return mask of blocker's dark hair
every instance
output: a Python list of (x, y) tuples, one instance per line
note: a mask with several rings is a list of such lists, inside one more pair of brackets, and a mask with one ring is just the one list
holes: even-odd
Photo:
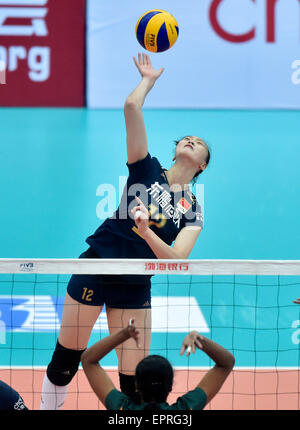
[[(205, 144), (207, 148), (208, 153), (205, 161), (207, 167), (210, 161), (211, 155), (211, 151), (207, 143), (207, 142), (202, 139), (201, 139)], [(196, 173), (192, 179), (192, 184), (194, 185), (196, 182), (198, 177), (203, 171), (204, 170), (200, 170), (200, 171)], [(185, 136), (179, 139), (174, 141), (176, 148), (178, 144), (178, 143), (185, 138), (189, 136)]]
[(145, 410), (151, 410), (160, 409), (160, 403), (164, 403), (172, 389), (174, 374), (173, 368), (167, 359), (158, 355), (150, 355), (142, 360), (136, 367), (136, 374), (135, 376), (137, 389), (142, 396), (144, 402), (149, 404), (145, 408)]

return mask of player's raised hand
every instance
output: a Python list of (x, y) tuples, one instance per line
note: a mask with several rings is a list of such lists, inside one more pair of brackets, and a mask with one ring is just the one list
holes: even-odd
[(158, 69), (160, 70), (155, 70), (152, 65), (150, 57), (148, 54), (144, 54), (138, 53), (138, 61), (134, 56), (133, 58), (134, 62), (140, 73), (143, 78), (148, 78), (151, 80), (155, 81), (160, 77), (164, 70), (164, 68)]
[(141, 347), (140, 340), (140, 334), (139, 330), (137, 330), (134, 324), (135, 321), (133, 317), (132, 319), (129, 320), (129, 323), (127, 329), (130, 336), (131, 337), (135, 340), (137, 347), (139, 348)]
[(200, 350), (201, 349), (203, 348), (201, 342), (201, 341), (203, 337), (196, 331), (192, 331), (184, 338), (180, 352), (180, 355), (183, 355), (186, 350), (187, 352), (187, 356), (188, 356), (192, 353), (196, 353), (196, 348), (197, 346)]

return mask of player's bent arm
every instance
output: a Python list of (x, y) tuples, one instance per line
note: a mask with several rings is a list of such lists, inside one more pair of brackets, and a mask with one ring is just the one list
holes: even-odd
[(184, 227), (179, 233), (176, 238), (174, 242), (173, 249), (175, 252), (179, 252), (182, 256), (181, 258), (186, 259), (188, 258), (203, 228), (199, 227), (194, 227), (190, 226), (188, 227)]
[(113, 383), (103, 368), (100, 366), (99, 361), (113, 349), (131, 337), (127, 329), (123, 329), (116, 333), (101, 340), (89, 348), (82, 354), (81, 359), (82, 366), (92, 389), (105, 407), (105, 400), (107, 396), (115, 387)]
[(208, 404), (215, 396), (219, 392), (225, 381), (231, 372), (233, 368), (224, 368), (216, 365), (211, 369), (209, 370), (198, 385), (198, 388), (200, 388), (206, 393), (207, 399)]
[(108, 395), (112, 390), (116, 388), (110, 378), (102, 367), (97, 363), (92, 363), (86, 364), (86, 362), (82, 362), (82, 365), (87, 378), (91, 387), (98, 398), (102, 403), (105, 407), (105, 400)]
[(184, 227), (179, 233), (176, 238), (172, 247), (167, 244), (161, 239), (160, 239), (149, 227), (143, 235), (143, 237), (146, 241), (158, 259), (187, 259), (193, 248), (201, 231), (201, 227)]
[(211, 340), (201, 336), (201, 341), (202, 349), (211, 359), (215, 361), (215, 366), (207, 372), (198, 385), (206, 394), (207, 398), (207, 403), (211, 401), (213, 398), (219, 391), (227, 378), (231, 372), (233, 368), (235, 363), (235, 359), (233, 355), (227, 350), (220, 345), (216, 343)]

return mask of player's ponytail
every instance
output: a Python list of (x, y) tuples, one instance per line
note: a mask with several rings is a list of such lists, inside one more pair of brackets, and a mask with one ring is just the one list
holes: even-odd
[(151, 355), (142, 360), (138, 365), (136, 369), (136, 383), (138, 391), (140, 392), (144, 403), (147, 403), (145, 410), (154, 410), (161, 409), (160, 404), (166, 402), (168, 395), (172, 389), (174, 373), (171, 365), (168, 360), (163, 357), (156, 355)]

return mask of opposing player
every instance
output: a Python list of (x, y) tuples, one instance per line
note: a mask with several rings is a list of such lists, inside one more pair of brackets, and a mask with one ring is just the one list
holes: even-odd
[(16, 391), (10, 386), (4, 382), (0, 380), (0, 411), (19, 411), (28, 410), (22, 398), (18, 392)]
[(185, 336), (180, 352), (181, 356), (187, 349), (187, 354), (195, 353), (198, 348), (208, 355), (215, 363), (214, 367), (210, 369), (193, 390), (178, 398), (176, 403), (171, 405), (167, 404), (167, 398), (172, 389), (174, 372), (170, 363), (163, 356), (151, 355), (143, 359), (136, 367), (136, 389), (141, 401), (137, 403), (132, 401), (129, 397), (117, 390), (113, 383), (99, 362), (106, 355), (112, 350), (130, 338), (134, 339), (139, 348), (139, 332), (134, 325), (134, 320), (127, 327), (114, 334), (103, 339), (85, 351), (82, 356), (82, 364), (86, 375), (92, 388), (99, 399), (107, 409), (116, 410), (140, 410), (153, 409), (176, 410), (196, 410), (203, 409), (219, 391), (232, 370), (235, 362), (234, 356), (220, 345), (194, 331)]
[[(187, 259), (202, 229), (202, 220), (201, 209), (188, 186), (207, 166), (210, 156), (208, 148), (203, 140), (195, 136), (188, 136), (177, 142), (174, 163), (169, 170), (163, 169), (158, 160), (149, 154), (142, 108), (147, 95), (163, 72), (163, 69), (155, 70), (148, 55), (140, 54), (133, 60), (142, 77), (141, 81), (134, 91), (128, 96), (124, 108), (127, 136), (127, 163), (129, 175), (119, 207), (112, 217), (106, 220), (87, 241), (90, 247), (80, 258), (132, 258)], [(137, 350), (131, 338), (116, 349), (117, 355), (121, 390), (128, 395), (135, 393), (134, 373), (137, 363), (149, 353), (151, 334), (151, 285), (150, 276), (129, 276), (73, 275), (68, 285), (58, 341), (43, 382), (41, 405), (41, 409), (60, 409), (66, 397), (68, 386), (78, 369), (81, 355), (86, 348), (94, 325), (105, 303), (109, 329), (111, 334), (118, 332), (130, 317), (134, 317), (140, 332), (141, 349)]]

